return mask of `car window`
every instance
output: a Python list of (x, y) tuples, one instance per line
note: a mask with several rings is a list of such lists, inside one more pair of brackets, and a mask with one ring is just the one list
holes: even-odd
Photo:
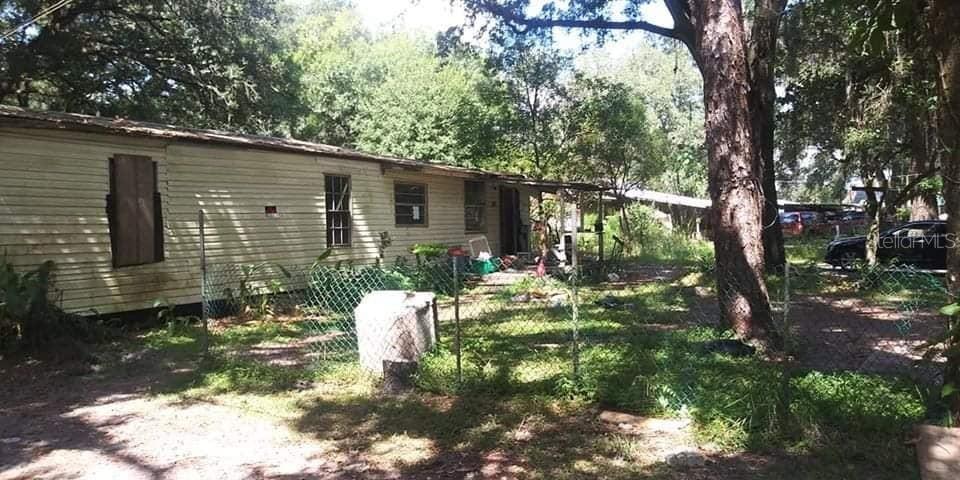
[(799, 219), (799, 215), (795, 214), (783, 214), (782, 217), (781, 222), (784, 223), (794, 223), (798, 221)]
[(938, 235), (942, 235), (946, 234), (946, 225), (942, 223), (936, 223), (931, 226), (927, 231), (927, 235), (931, 236)]
[(913, 224), (894, 230), (891, 234), (895, 236), (903, 238), (906, 237), (921, 237), (926, 235), (931, 226), (928, 224)]

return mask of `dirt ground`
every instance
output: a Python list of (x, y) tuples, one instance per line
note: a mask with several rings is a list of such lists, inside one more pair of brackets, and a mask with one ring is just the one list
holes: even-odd
[[(435, 479), (526, 478), (530, 469), (514, 452), (499, 446), (481, 451), (442, 447), (403, 432), (375, 437), (360, 449), (349, 430), (365, 431), (368, 427), (362, 408), (346, 421), (347, 430), (312, 433), (295, 428), (299, 412), (278, 411), (254, 398), (200, 401), (155, 394), (163, 385), (191, 374), (194, 363), (171, 363), (141, 352), (122, 352), (109, 373), (67, 365), (24, 363), (0, 367), (0, 480), (45, 478), (136, 479), (199, 478), (238, 479), (368, 479), (412, 478)], [(934, 317), (917, 317), (909, 333), (899, 333), (892, 312), (876, 311), (850, 300), (814, 296), (799, 302), (794, 311), (798, 338), (804, 338), (799, 359), (803, 365), (889, 373), (913, 373), (914, 348), (932, 329), (939, 328)], [(553, 419), (550, 426), (517, 426), (511, 445), (522, 452), (539, 427), (538, 438), (578, 431), (575, 442), (608, 442), (627, 437), (641, 440), (630, 445), (643, 451), (635, 457), (611, 459), (611, 466), (630, 461), (641, 466), (622, 478), (719, 479), (775, 478), (802, 468), (805, 460), (778, 454), (720, 455), (708, 451), (704, 467), (675, 470), (656, 463), (670, 452), (696, 448), (685, 424), (612, 416), (599, 410), (566, 418)], [(290, 345), (260, 344), (250, 354), (284, 366), (301, 363)], [(631, 276), (629, 281), (659, 281), (675, 279), (681, 272), (665, 269), (650, 269)], [(603, 478), (605, 473), (587, 470), (575, 476), (581, 478)], [(308, 401), (310, 391), (289, 393)], [(434, 397), (423, 401), (444, 403), (453, 400)], [(558, 454), (578, 447), (563, 445)]]
[[(175, 368), (164, 372), (142, 365), (130, 365), (142, 374), (106, 379), (90, 374), (79, 376), (49, 371), (38, 377), (26, 378), (18, 371), (7, 377), (0, 399), (0, 480), (27, 479), (183, 479), (206, 478), (229, 479), (504, 479), (529, 477), (530, 466), (510, 451), (499, 448), (475, 452), (437, 451), (436, 447), (416, 438), (383, 438), (364, 449), (350, 450), (351, 439), (328, 435), (310, 435), (292, 428), (292, 418), (283, 412), (261, 410), (255, 402), (175, 401), (150, 395), (149, 390), (161, 378), (185, 373)], [(592, 441), (630, 437), (640, 452), (635, 458), (613, 460), (613, 466), (627, 461), (650, 466), (651, 478), (678, 479), (747, 479), (759, 472), (780, 471), (793, 460), (768, 456), (708, 454), (706, 466), (665, 471), (654, 464), (673, 451), (696, 450), (685, 421), (650, 419), (594, 411), (585, 417), (571, 417), (549, 428), (586, 435)], [(530, 440), (537, 426), (519, 427), (512, 435), (519, 450)], [(588, 471), (573, 476), (580, 478), (601, 478), (605, 475)], [(405, 467), (402, 462), (430, 459), (414, 468)], [(640, 478), (632, 475), (619, 478)]]

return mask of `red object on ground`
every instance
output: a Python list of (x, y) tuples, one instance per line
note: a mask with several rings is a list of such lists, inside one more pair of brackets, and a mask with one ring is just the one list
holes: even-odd
[(453, 257), (464, 256), (469, 256), (469, 255), (463, 248), (458, 246), (453, 246), (455, 247), (450, 247), (447, 252), (448, 255)]
[(545, 276), (546, 272), (546, 268), (545, 261), (541, 258), (539, 262), (538, 263), (536, 270), (536, 275), (537, 277), (541, 277)]

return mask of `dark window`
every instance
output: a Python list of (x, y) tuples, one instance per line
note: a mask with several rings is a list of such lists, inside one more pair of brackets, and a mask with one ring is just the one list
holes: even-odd
[(349, 246), (351, 242), (350, 187), (350, 178), (346, 176), (325, 175), (325, 199), (327, 228), (326, 233), (328, 247), (343, 246)]
[(397, 225), (427, 225), (427, 193), (425, 185), (419, 184), (395, 183), (395, 219)]
[(471, 181), (465, 181), (465, 226), (467, 231), (476, 232), (485, 231), (486, 226), (485, 221), (485, 185), (483, 182)]
[(107, 198), (108, 217), (113, 265), (119, 267), (145, 264), (163, 261), (164, 257), (163, 238), (163, 226), (161, 200), (157, 180), (157, 164), (149, 157), (130, 155), (115, 155), (109, 162), (110, 192)]

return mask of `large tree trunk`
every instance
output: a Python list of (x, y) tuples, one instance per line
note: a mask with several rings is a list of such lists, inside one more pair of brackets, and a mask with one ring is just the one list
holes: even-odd
[[(910, 138), (910, 152), (911, 156), (908, 173), (908, 179), (914, 179), (936, 168), (936, 153), (931, 151), (929, 137), (929, 126), (931, 122), (930, 116), (925, 112), (917, 112), (917, 115), (908, 115), (905, 120), (908, 126)], [(938, 209), (936, 193), (927, 189), (920, 188), (918, 194), (909, 200), (909, 220), (914, 221), (937, 219), (938, 215)], [(916, 64), (925, 63), (917, 59)]]
[[(942, 163), (944, 182), (944, 193), (948, 233), (955, 238), (960, 234), (960, 28), (960, 3), (956, 0), (932, 0), (928, 17), (937, 64), (938, 112), (938, 137), (942, 149)], [(960, 293), (960, 251), (956, 242), (948, 242), (947, 267), (947, 278), (950, 289), (955, 299)], [(943, 382), (960, 388), (960, 356), (949, 357)], [(960, 423), (960, 393), (953, 393), (948, 399), (954, 419)]]
[(873, 199), (869, 199), (869, 194), (865, 210), (867, 224), (866, 228), (865, 255), (865, 260), (868, 266), (875, 266), (878, 262), (878, 256), (877, 254), (879, 245), (881, 221), (882, 214), (881, 207), (875, 195)]
[(704, 80), (709, 183), (716, 266), (718, 299), (724, 319), (740, 337), (774, 348), (779, 348), (782, 343), (773, 325), (768, 293), (763, 276), (762, 214), (763, 202), (760, 180), (763, 171), (754, 155), (755, 144), (753, 140), (745, 37), (740, 0), (710, 0), (692, 2), (697, 55)]
[(765, 266), (768, 271), (779, 271), (784, 267), (785, 261), (784, 239), (779, 216), (778, 197), (775, 179), (774, 150), (775, 118), (775, 104), (776, 100), (774, 68), (776, 57), (776, 48), (779, 26), (779, 20), (785, 6), (785, 0), (756, 0), (753, 21), (750, 31), (749, 59), (751, 114), (757, 161), (762, 165), (763, 221), (762, 236)]
[[(909, 115), (904, 120), (909, 131), (910, 145), (910, 161), (908, 167), (907, 183), (919, 176), (923, 176), (936, 167), (935, 157), (928, 147), (928, 132), (929, 116), (924, 112), (917, 112), (917, 115)], [(920, 187), (915, 197), (909, 198), (907, 205), (909, 209), (909, 220), (914, 221), (936, 219), (938, 215), (936, 193)], [(920, 59), (915, 63), (923, 63)]]
[[(928, 107), (926, 100), (928, 96), (927, 83), (934, 77), (935, 62), (929, 47), (931, 39), (922, 33), (921, 28), (915, 28), (916, 32), (904, 32), (898, 35), (898, 50), (902, 49), (904, 56), (912, 58), (906, 80), (907, 84), (900, 88), (904, 91), (912, 92), (921, 100), (910, 102), (910, 109), (904, 119), (909, 137), (910, 149), (910, 160), (906, 184), (920, 176), (926, 176), (939, 166), (935, 137), (936, 127), (936, 115)], [(929, 188), (920, 187), (915, 195), (908, 202), (910, 221), (916, 221), (936, 219), (939, 215), (937, 199), (937, 192)], [(923, 18), (925, 2), (917, 2), (911, 8), (911, 17)]]

